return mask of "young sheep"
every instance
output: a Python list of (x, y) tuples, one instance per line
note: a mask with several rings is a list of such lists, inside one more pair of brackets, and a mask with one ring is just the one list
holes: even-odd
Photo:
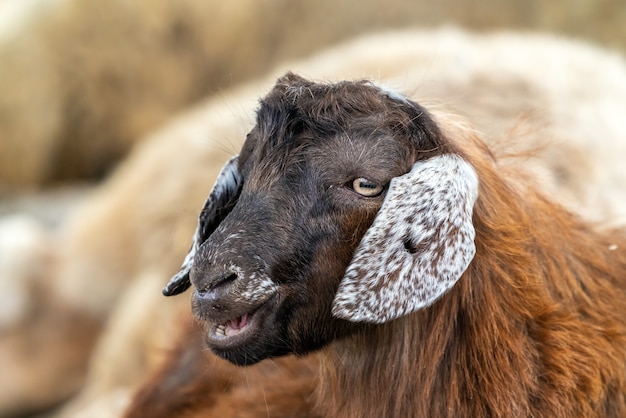
[(625, 239), (618, 231), (599, 232), (539, 193), (514, 165), (498, 160), (468, 127), (432, 115), (416, 103), (366, 82), (314, 83), (288, 73), (261, 102), (256, 125), (248, 136), (239, 156), (227, 163), (201, 213), (191, 249), (180, 271), (163, 290), (166, 295), (178, 294), (193, 285), (192, 311), (204, 326), (206, 343), (216, 355), (242, 366), (290, 353), (304, 355), (321, 349), (322, 359), (312, 416), (355, 417), (479, 417), (488, 416), (619, 417), (626, 416), (626, 264)]

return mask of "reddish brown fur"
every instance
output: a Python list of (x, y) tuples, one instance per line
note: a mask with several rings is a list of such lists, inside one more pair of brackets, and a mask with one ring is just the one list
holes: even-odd
[[(166, 367), (140, 392), (128, 417), (270, 416), (383, 417), (626, 417), (626, 240), (622, 231), (599, 231), (543, 196), (514, 166), (496, 162), (489, 150), (470, 130), (441, 118), (450, 147), (472, 164), (480, 180), (479, 198), (474, 209), (476, 257), (455, 287), (432, 306), (380, 326), (365, 327), (353, 335), (334, 342), (322, 350), (319, 376), (312, 375), (309, 362), (288, 357), (274, 363), (264, 362), (242, 371), (213, 358), (198, 355), (201, 344), (195, 339), (182, 341)], [(268, 363), (289, 367), (288, 380), (268, 368)], [(197, 354), (188, 358), (187, 349)]]

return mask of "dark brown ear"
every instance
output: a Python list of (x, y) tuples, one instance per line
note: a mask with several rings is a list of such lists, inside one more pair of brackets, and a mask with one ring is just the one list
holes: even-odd
[(205, 242), (217, 227), (222, 220), (227, 216), (235, 204), (239, 196), (243, 182), (243, 178), (238, 169), (238, 155), (228, 161), (222, 169), (200, 213), (197, 227), (193, 237), (191, 248), (186, 256), (178, 273), (173, 276), (162, 291), (165, 296), (171, 296), (179, 294), (188, 289), (191, 285), (189, 274), (196, 252), (201, 244)]

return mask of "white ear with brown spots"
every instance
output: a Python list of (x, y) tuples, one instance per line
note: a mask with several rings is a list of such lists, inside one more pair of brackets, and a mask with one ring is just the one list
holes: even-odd
[(207, 240), (210, 235), (217, 227), (230, 211), (238, 198), (243, 182), (243, 178), (238, 169), (238, 156), (234, 156), (225, 164), (217, 178), (213, 187), (200, 213), (197, 226), (194, 234), (191, 247), (183, 262), (179, 272), (174, 275), (163, 289), (162, 292), (165, 296), (172, 296), (183, 292), (191, 286), (189, 275), (193, 262), (194, 257), (200, 245)]
[(373, 223), (362, 239), (341, 282), (333, 304), (332, 312), (335, 316), (354, 322), (384, 323), (432, 304), (455, 284), (468, 267), (475, 254), (474, 237), (475, 233), (472, 221), (473, 208), (478, 192), (478, 178), (472, 166), (457, 155), (447, 154), (416, 162), (410, 172), (392, 180), (384, 202)]

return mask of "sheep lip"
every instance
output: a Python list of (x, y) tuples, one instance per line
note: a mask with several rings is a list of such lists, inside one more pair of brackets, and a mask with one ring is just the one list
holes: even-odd
[(255, 336), (263, 321), (266, 316), (265, 312), (269, 310), (270, 304), (266, 302), (247, 313), (230, 319), (221, 323), (212, 323), (209, 328), (207, 334), (207, 342), (209, 346), (218, 349), (232, 349), (244, 344)]

